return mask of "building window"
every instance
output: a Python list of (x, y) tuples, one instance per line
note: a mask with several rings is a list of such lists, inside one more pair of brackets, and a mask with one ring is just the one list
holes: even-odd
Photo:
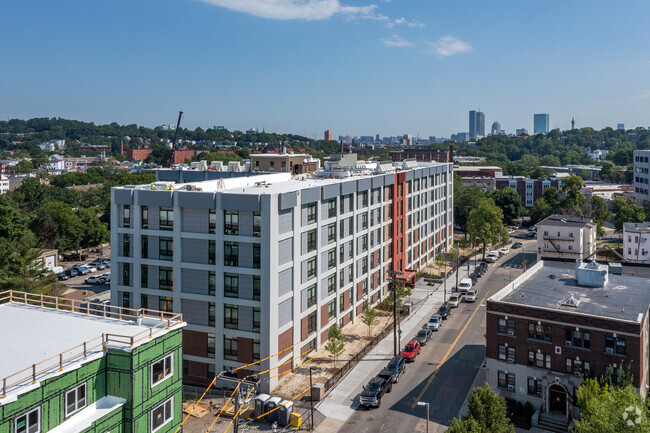
[(316, 250), (316, 231), (315, 229), (307, 232), (307, 252), (310, 252)]
[(231, 338), (224, 335), (224, 358), (228, 360), (232, 360), (237, 361), (237, 338)]
[(261, 298), (261, 280), (260, 276), (253, 276), (253, 299), (256, 300), (260, 300)]
[(224, 275), (224, 297), (237, 298), (238, 296), (238, 274), (226, 273)]
[(159, 297), (159, 306), (158, 310), (160, 311), (169, 312), (173, 312), (173, 301), (172, 297)]
[(40, 422), (40, 406), (27, 412), (17, 417), (14, 421), (15, 433), (40, 433), (41, 429)]
[(260, 332), (261, 328), (261, 312), (260, 308), (254, 306), (253, 311), (253, 332)]
[(206, 377), (210, 379), (214, 378), (216, 376), (215, 371), (215, 365), (210, 363), (211, 364), (207, 364), (207, 375)]
[(515, 390), (515, 375), (511, 373), (507, 373), (503, 371), (498, 371), (498, 387), (501, 388), (511, 390)]
[(158, 430), (168, 423), (173, 419), (173, 396), (157, 407), (152, 410), (151, 417), (152, 433)]
[(224, 233), (230, 235), (238, 235), (238, 211), (228, 210), (224, 210)]
[(173, 260), (173, 239), (168, 237), (160, 237), (159, 240), (159, 260)]
[(229, 266), (238, 267), (238, 249), (239, 245), (238, 242), (224, 241), (224, 265)]
[(334, 299), (330, 301), (328, 305), (328, 320), (332, 320), (336, 318), (336, 299)]
[(328, 251), (328, 270), (336, 267), (336, 249), (332, 249)]
[(533, 366), (540, 368), (545, 368), (549, 370), (551, 369), (551, 356), (547, 354), (546, 355), (540, 352), (528, 351), (528, 365)]
[(528, 328), (528, 338), (551, 342), (551, 331), (550, 326), (547, 326), (539, 324), (529, 323)]
[(146, 265), (141, 265), (141, 286), (144, 288), (148, 288), (148, 266)]
[(216, 264), (216, 241), (214, 240), (208, 240), (208, 264)]
[(141, 254), (142, 258), (148, 258), (148, 237), (149, 236), (143, 235), (141, 237)]
[(159, 221), (160, 230), (173, 230), (173, 223), (174, 213), (172, 207), (161, 207), (159, 211), (160, 218)]
[(215, 318), (216, 314), (215, 307), (215, 303), (213, 302), (209, 302), (208, 305), (208, 326), (214, 326), (215, 324)]
[(254, 340), (253, 343), (253, 362), (258, 362), (261, 358), (261, 345), (259, 340)]
[(363, 191), (361, 194), (361, 206), (363, 207), (367, 207), (368, 205), (368, 191)]
[(215, 356), (215, 351), (216, 343), (215, 334), (213, 333), (208, 333), (207, 336), (207, 354), (210, 358)]
[(514, 320), (499, 319), (498, 324), (498, 333), (505, 334), (512, 336), (516, 335), (515, 334), (515, 324)]
[(307, 304), (307, 308), (309, 308), (315, 305), (317, 301), (317, 288), (316, 284), (314, 284), (306, 289)]
[(335, 199), (330, 199), (328, 202), (328, 217), (331, 218), (336, 216), (336, 199), (334, 198)]
[(515, 348), (502, 345), (499, 345), (499, 359), (505, 361), (507, 360), (511, 362), (514, 362), (515, 358)]
[(336, 224), (334, 223), (330, 224), (329, 224), (327, 228), (328, 234), (328, 243), (332, 243), (336, 241)]
[(336, 276), (337, 275), (333, 274), (328, 277), (328, 283), (327, 281), (328, 287), (328, 296), (334, 294), (336, 291)]
[(208, 230), (209, 228), (209, 233), (215, 233), (216, 231), (216, 210), (214, 209), (209, 209), (209, 225)]
[(208, 294), (210, 295), (214, 295), (216, 291), (216, 273), (213, 271), (209, 271), (208, 274)]
[(141, 228), (143, 229), (147, 229), (148, 227), (148, 207), (146, 206), (142, 206), (141, 209)]
[(610, 337), (608, 335), (605, 339), (606, 353), (611, 354), (625, 355), (626, 349), (626, 340), (623, 338)]
[(342, 264), (345, 260), (345, 247), (344, 245), (340, 245), (340, 250), (339, 259)]
[(590, 332), (583, 332), (574, 330), (566, 329), (565, 335), (565, 345), (590, 349)]
[(308, 329), (308, 334), (310, 334), (316, 332), (317, 328), (317, 316), (316, 311), (315, 311), (308, 315), (307, 325)]
[(339, 311), (342, 312), (344, 311), (344, 294), (340, 294), (339, 299)]
[(238, 329), (238, 306), (230, 304), (224, 304), (224, 323), (226, 328), (233, 329)]
[(141, 302), (140, 307), (144, 309), (148, 309), (148, 296), (144, 294), (142, 294), (141, 297)]
[(316, 277), (317, 271), (317, 262), (315, 257), (310, 259), (307, 262), (307, 280), (309, 280)]
[(307, 224), (315, 223), (316, 221), (316, 203), (312, 203), (307, 205)]
[(363, 235), (361, 238), (361, 248), (362, 252), (363, 252), (367, 251), (368, 247), (368, 237), (367, 235)]
[(532, 377), (528, 377), (528, 394), (530, 395), (534, 395), (538, 397), (542, 397), (542, 383), (541, 379), (537, 379)]
[(367, 213), (363, 213), (361, 216), (361, 229), (363, 230), (367, 229), (368, 225), (368, 215)]
[(73, 389), (66, 392), (65, 399), (65, 418), (80, 410), (86, 407), (86, 385), (85, 383)]
[(122, 285), (129, 286), (131, 285), (131, 281), (130, 277), (131, 273), (131, 263), (123, 263), (122, 266)]
[(259, 269), (261, 266), (261, 245), (256, 243), (257, 244), (253, 244), (253, 268)]
[(151, 366), (151, 388), (173, 375), (173, 354), (171, 354), (155, 362)]
[(348, 283), (352, 283), (354, 278), (354, 265), (352, 264), (348, 266)]
[(159, 267), (159, 288), (162, 290), (168, 290), (173, 291), (173, 269), (168, 267)]
[(254, 212), (253, 215), (253, 236), (257, 237), (261, 236), (261, 221), (262, 221), (260, 212)]
[(124, 205), (123, 210), (123, 227), (127, 227), (126, 228), (130, 227), (130, 222), (131, 206), (129, 205)]
[(131, 255), (131, 247), (130, 249), (131, 241), (131, 235), (129, 234), (123, 234), (122, 237), (122, 256), (125, 257), (130, 257)]

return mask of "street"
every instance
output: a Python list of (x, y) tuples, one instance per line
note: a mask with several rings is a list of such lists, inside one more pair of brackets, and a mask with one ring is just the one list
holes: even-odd
[[(392, 392), (385, 395), (380, 408), (369, 410), (360, 407), (348, 418), (340, 432), (360, 433), (385, 431), (390, 432), (426, 431), (426, 407), (418, 406), (417, 402), (429, 402), (430, 432), (437, 431), (437, 427), (441, 426), (439, 431), (443, 431), (451, 419), (458, 416), (461, 409), (484, 359), (485, 351), (485, 303), (487, 298), (524, 271), (520, 268), (511, 268), (515, 264), (521, 264), (524, 259), (523, 250), (512, 250), (509, 254), (493, 264), (489, 265), (489, 271), (477, 281), (478, 299), (475, 303), (461, 303), (458, 308), (454, 308), (442, 327), (423, 348), (415, 362), (408, 364), (406, 370), (399, 383), (394, 384)], [(526, 253), (525, 257), (530, 267), (535, 261), (535, 253)], [(534, 251), (535, 240), (525, 242), (525, 249), (530, 252)], [(357, 406), (358, 397), (353, 406)]]

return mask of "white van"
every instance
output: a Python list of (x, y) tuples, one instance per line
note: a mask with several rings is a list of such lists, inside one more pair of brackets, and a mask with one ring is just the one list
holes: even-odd
[(463, 278), (460, 282), (458, 288), (458, 292), (462, 294), (466, 294), (468, 290), (472, 288), (472, 282), (471, 278)]

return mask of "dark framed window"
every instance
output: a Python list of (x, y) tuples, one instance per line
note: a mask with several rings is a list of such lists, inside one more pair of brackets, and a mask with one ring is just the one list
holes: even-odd
[(131, 216), (131, 206), (129, 205), (124, 205), (123, 210), (123, 227), (127, 228), (131, 226), (130, 222)]
[(131, 300), (130, 302), (131, 296), (131, 292), (125, 291), (121, 292), (120, 292), (122, 296), (121, 306), (125, 308), (130, 308), (131, 306)]
[(328, 217), (331, 218), (336, 216), (336, 199), (334, 198), (335, 199), (330, 199), (328, 202)]
[(345, 220), (340, 220), (339, 225), (339, 237), (341, 240), (344, 236), (345, 238)]
[(625, 338), (617, 337), (606, 336), (605, 340), (606, 353), (612, 354), (625, 355), (626, 351), (626, 342)]
[(354, 279), (354, 265), (352, 264), (348, 266), (348, 283), (352, 283)]
[(348, 200), (348, 212), (352, 212), (354, 209), (354, 201), (353, 196), (354, 195), (350, 194), (348, 196), (347, 202)]
[(253, 310), (253, 332), (260, 332), (261, 326), (261, 311), (259, 307), (254, 307)]
[(339, 299), (339, 311), (342, 312), (344, 311), (344, 294), (340, 294)]
[(367, 251), (368, 247), (368, 237), (367, 235), (363, 235), (361, 238), (361, 248), (362, 252), (363, 252)]
[(238, 274), (224, 273), (224, 297), (237, 298), (238, 296)]
[(515, 390), (515, 375), (511, 373), (507, 373), (503, 371), (498, 371), (498, 387), (501, 388), (511, 390)]
[(343, 287), (345, 284), (345, 273), (344, 269), (341, 269), (339, 272), (339, 283), (340, 287)]
[(216, 275), (215, 271), (208, 271), (208, 294), (210, 295), (214, 295), (216, 291)]
[(226, 328), (234, 329), (238, 329), (238, 306), (230, 304), (224, 304), (224, 324)]
[(124, 233), (126, 234), (122, 234), (122, 256), (125, 257), (130, 257), (131, 255), (131, 248), (130, 250), (131, 244), (131, 236), (132, 235)]
[(363, 296), (367, 296), (368, 294), (368, 282), (367, 280), (363, 280), (362, 283), (362, 294)]
[(260, 300), (261, 298), (261, 280), (260, 276), (253, 276), (253, 299), (256, 300)]
[(332, 243), (336, 241), (336, 224), (334, 223), (330, 224), (329, 224), (327, 228), (328, 234), (328, 243)]
[(146, 235), (142, 235), (141, 238), (141, 257), (144, 258), (148, 258), (148, 241), (149, 237)]
[(261, 213), (259, 212), (254, 212), (253, 215), (253, 236), (257, 237), (261, 236), (261, 228), (262, 220)]
[(173, 291), (173, 269), (169, 267), (159, 267), (159, 288), (162, 290), (168, 290)]
[(528, 385), (527, 390), (529, 395), (534, 395), (540, 397), (541, 397), (542, 393), (542, 380), (540, 379), (535, 378), (531, 377), (528, 377)]
[(334, 248), (328, 251), (328, 270), (336, 267), (336, 249)]
[(258, 362), (261, 358), (261, 345), (259, 340), (253, 340), (253, 362)]
[(317, 219), (316, 212), (316, 203), (311, 203), (307, 205), (307, 224), (315, 223)]
[(345, 247), (344, 245), (340, 245), (339, 249), (340, 251), (339, 258), (341, 263), (343, 263), (345, 260)]
[(253, 245), (253, 268), (257, 269), (261, 268), (261, 245), (256, 243), (254, 244)]
[(216, 264), (216, 241), (214, 240), (208, 240), (208, 264)]
[(361, 216), (361, 229), (364, 230), (368, 228), (368, 215), (367, 213), (363, 213)]
[(590, 373), (590, 362), (581, 360), (582, 359), (576, 358), (577, 359), (566, 358), (565, 364), (566, 366), (566, 373), (577, 375), (581, 375), (582, 374), (589, 377)]
[(131, 285), (131, 263), (122, 263), (122, 285), (129, 286)]
[(328, 276), (328, 283), (327, 281), (328, 287), (328, 296), (334, 294), (336, 291), (336, 276), (335, 274)]
[(208, 305), (208, 325), (210, 326), (214, 326), (215, 324), (215, 318), (216, 314), (215, 307), (215, 303), (213, 302), (209, 302)]
[(224, 210), (224, 233), (230, 235), (238, 235), (238, 225), (239, 227), (238, 216), (239, 216), (238, 211), (230, 210)]
[(169, 312), (173, 312), (173, 298), (171, 297), (159, 297), (159, 306), (158, 310), (160, 311)]
[(148, 266), (146, 265), (141, 265), (141, 287), (146, 288), (148, 288)]
[(307, 303), (307, 308), (309, 308), (315, 305), (317, 301), (317, 285), (315, 284), (306, 289)]
[(148, 309), (149, 308), (148, 299), (148, 295), (144, 294), (141, 295), (141, 300), (140, 307), (144, 309)]
[(317, 316), (316, 311), (315, 311), (308, 315), (307, 325), (308, 331), (308, 335), (317, 331)]
[(159, 260), (166, 260), (170, 261), (173, 260), (173, 239), (169, 237), (159, 237)]
[(307, 279), (309, 280), (316, 277), (317, 271), (317, 261), (315, 257), (310, 259), (307, 262)]
[(332, 320), (336, 318), (336, 299), (334, 299), (328, 303), (328, 320)]
[(209, 224), (208, 229), (209, 233), (215, 233), (216, 231), (216, 210), (214, 209), (209, 209)]
[(141, 209), (141, 228), (143, 229), (147, 229), (148, 227), (148, 207), (146, 206), (142, 206)]
[(528, 325), (528, 338), (550, 342), (552, 338), (551, 334), (551, 330), (550, 326), (540, 324), (530, 323)]
[(363, 275), (367, 273), (368, 271), (368, 261), (367, 257), (363, 257), (361, 261), (361, 275)]
[(367, 207), (368, 205), (368, 191), (364, 191), (362, 192), (361, 193), (361, 206), (363, 207)]
[(498, 333), (505, 334), (513, 336), (515, 335), (515, 321), (511, 319), (507, 320), (508, 319), (499, 319), (498, 322)]
[(225, 241), (224, 244), (224, 266), (231, 266), (235, 267), (238, 266), (238, 261), (239, 253), (238, 255), (239, 242)]
[(588, 332), (576, 331), (578, 330), (565, 329), (565, 345), (570, 346), (583, 348), (590, 349), (590, 333)]
[(174, 212), (172, 207), (160, 207), (159, 214), (160, 218), (159, 219), (159, 226), (160, 230), (172, 230), (173, 226)]
[(307, 252), (310, 252), (316, 250), (317, 246), (316, 242), (316, 231), (315, 229), (307, 232)]
[(232, 360), (237, 361), (238, 357), (237, 356), (237, 338), (231, 338), (224, 335), (224, 358), (228, 360)]
[(213, 333), (208, 333), (207, 336), (207, 352), (208, 356), (213, 357), (215, 356), (216, 340), (215, 334)]

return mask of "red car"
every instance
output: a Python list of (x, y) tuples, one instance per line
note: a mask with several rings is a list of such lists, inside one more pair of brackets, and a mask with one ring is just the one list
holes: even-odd
[(411, 340), (405, 347), (401, 353), (401, 356), (407, 360), (413, 362), (415, 358), (419, 353), (421, 348), (420, 343), (416, 340)]

